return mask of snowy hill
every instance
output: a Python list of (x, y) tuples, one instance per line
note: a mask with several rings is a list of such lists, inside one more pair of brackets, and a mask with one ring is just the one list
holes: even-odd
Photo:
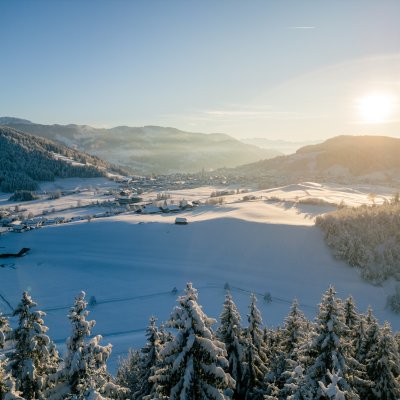
[(42, 125), (6, 118), (4, 123), (24, 132), (58, 141), (66, 145), (97, 156), (112, 163), (128, 167), (139, 173), (197, 172), (203, 169), (207, 170), (235, 166), (277, 156), (282, 153), (274, 150), (263, 149), (254, 145), (243, 143), (228, 135), (222, 134), (209, 134), (186, 132), (174, 128), (154, 126), (136, 127), (119, 126), (111, 129), (99, 129), (84, 125)]
[(264, 176), (270, 180), (282, 183), (294, 183), (304, 180), (312, 180), (321, 182), (364, 183), (373, 183), (394, 184), (399, 183), (400, 162), (398, 155), (400, 151), (400, 139), (396, 138), (380, 136), (338, 136), (319, 144), (311, 145), (300, 148), (295, 154), (262, 161), (237, 168), (229, 172), (236, 175), (241, 174), (256, 177)]
[[(362, 312), (371, 304), (380, 321), (390, 320), (395, 330), (400, 329), (400, 318), (385, 308), (387, 294), (391, 293), (393, 282), (387, 282), (385, 286), (375, 287), (362, 280), (358, 271), (334, 259), (324, 242), (322, 232), (314, 226), (314, 216), (333, 208), (327, 205), (297, 204), (287, 202), (302, 193), (310, 198), (317, 197), (339, 201), (344, 198), (355, 203), (368, 202), (367, 194), (371, 187), (363, 191), (349, 188), (329, 187), (308, 183), (246, 194), (258, 196), (254, 201), (242, 201), (243, 194), (226, 197), (226, 203), (219, 206), (203, 206), (181, 213), (190, 223), (185, 226), (174, 225), (175, 214), (138, 215), (133, 213), (85, 222), (51, 226), (21, 234), (10, 234), (3, 236), (1, 245), (9, 251), (29, 246), (31, 253), (16, 261), (14, 267), (0, 268), (0, 279), (4, 283), (0, 290), (0, 308), (5, 312), (11, 312), (7, 303), (16, 306), (22, 291), (28, 289), (47, 314), (46, 320), (53, 338), (61, 345), (69, 331), (68, 321), (65, 317), (73, 299), (80, 290), (85, 290), (89, 298), (94, 295), (98, 303), (91, 308), (91, 317), (97, 320), (95, 334), (100, 333), (114, 345), (113, 362), (130, 347), (141, 345), (144, 340), (143, 334), (149, 315), (156, 315), (160, 321), (166, 320), (176, 301), (176, 295), (170, 292), (176, 286), (180, 292), (190, 280), (199, 289), (200, 301), (208, 315), (218, 317), (221, 310), (224, 294), (224, 284), (228, 282), (242, 315), (246, 315), (250, 292), (258, 293), (265, 323), (270, 326), (281, 324), (289, 309), (291, 301), (296, 297), (308, 316), (313, 317), (322, 292), (332, 283), (342, 299), (351, 293)], [(201, 189), (171, 193), (174, 198), (197, 198), (205, 196)], [(272, 295), (272, 303), (263, 302), (265, 291)], [(267, 199), (280, 195), (282, 201), (272, 201)], [(380, 196), (390, 195), (382, 189)]]

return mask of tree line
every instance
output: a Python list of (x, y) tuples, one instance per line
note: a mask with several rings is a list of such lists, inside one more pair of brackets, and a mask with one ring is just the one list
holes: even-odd
[(335, 256), (340, 259), (346, 261), (349, 265), (360, 268), (363, 278), (375, 284), (379, 284), (391, 276), (400, 279), (400, 203), (399, 194), (396, 194), (391, 201), (380, 205), (353, 207), (342, 207), (336, 211), (317, 217), (316, 224), (324, 232), (326, 242), (332, 249)]
[(66, 343), (66, 352), (62, 360), (44, 325), (45, 312), (39, 311), (27, 292), (13, 313), (17, 320), (16, 329), (11, 329), (6, 317), (0, 317), (0, 347), (4, 355), (0, 360), (0, 399), (5, 400), (114, 399), (155, 400), (201, 400), (205, 399), (224, 400), (287, 400), (336, 399), (391, 400), (400, 399), (400, 375), (399, 334), (394, 335), (388, 322), (380, 326), (370, 307), (366, 314), (359, 313), (351, 296), (342, 302), (332, 286), (323, 294), (315, 321), (307, 319), (295, 300), (282, 326), (273, 329), (264, 327), (255, 294), (251, 296), (246, 327), (242, 326), (241, 318), (230, 292), (226, 293), (218, 328), (214, 331), (212, 327), (217, 321), (207, 316), (199, 303), (197, 290), (188, 282), (184, 294), (178, 297), (177, 304), (165, 325), (157, 326), (157, 318), (151, 317), (146, 333), (146, 343), (142, 349), (130, 351), (126, 358), (121, 361), (115, 378), (107, 372), (106, 363), (111, 353), (111, 345), (101, 346), (101, 336), (90, 336), (95, 323), (87, 319), (88, 313), (84, 291), (78, 295), (68, 314), (71, 324), (71, 334)]

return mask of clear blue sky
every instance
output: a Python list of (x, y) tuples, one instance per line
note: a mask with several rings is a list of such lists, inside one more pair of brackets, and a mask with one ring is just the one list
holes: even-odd
[[(280, 138), (303, 140), (327, 137), (343, 133), (369, 133), (400, 134), (398, 97), (400, 88), (400, 1), (337, 0), (333, 1), (180, 0), (104, 1), (50, 0), (11, 1), (0, 0), (0, 116), (15, 116), (41, 123), (74, 123), (101, 126), (132, 125), (161, 125), (202, 132), (223, 132), (237, 136)], [(390, 111), (372, 124), (364, 119), (358, 107), (371, 94), (377, 99), (390, 96)]]

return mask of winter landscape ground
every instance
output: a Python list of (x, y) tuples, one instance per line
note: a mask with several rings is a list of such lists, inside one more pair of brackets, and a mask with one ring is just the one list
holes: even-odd
[[(75, 296), (82, 290), (96, 298), (97, 304), (90, 306), (91, 317), (97, 321), (94, 333), (101, 335), (114, 346), (110, 366), (110, 371), (115, 371), (118, 357), (126, 354), (129, 348), (142, 346), (145, 340), (144, 333), (149, 317), (153, 314), (161, 322), (166, 320), (188, 281), (192, 281), (199, 292), (199, 300), (208, 315), (217, 318), (220, 314), (225, 293), (224, 286), (228, 283), (242, 316), (246, 315), (251, 293), (257, 293), (264, 323), (271, 328), (281, 325), (293, 299), (297, 298), (301, 307), (309, 318), (314, 317), (323, 291), (332, 283), (341, 297), (353, 296), (361, 312), (371, 305), (380, 322), (390, 321), (395, 331), (400, 329), (400, 318), (386, 308), (386, 296), (392, 292), (394, 283), (389, 281), (378, 287), (362, 280), (358, 270), (334, 259), (323, 239), (323, 234), (314, 224), (315, 217), (335, 208), (334, 204), (344, 203), (350, 205), (371, 204), (371, 192), (376, 194), (374, 201), (378, 203), (390, 198), (395, 190), (391, 188), (362, 185), (349, 187), (341, 185), (326, 185), (308, 182), (273, 189), (227, 195), (222, 205), (202, 205), (179, 214), (190, 222), (183, 226), (174, 224), (177, 213), (140, 215), (131, 211), (114, 216), (47, 226), (19, 234), (10, 232), (0, 237), (1, 252), (16, 251), (25, 246), (31, 249), (27, 256), (8, 262), (0, 271), (0, 310), (7, 315), (18, 304), (23, 290), (28, 290), (47, 314), (45, 321), (61, 352), (70, 328), (66, 316)], [(51, 200), (38, 200), (23, 203), (9, 202), (6, 193), (0, 197), (0, 207), (18, 206), (37, 216), (48, 209), (52, 218), (58, 216), (71, 217), (98, 213), (102, 208), (93, 204), (111, 190), (116, 189), (117, 184), (104, 178), (87, 179), (67, 179), (45, 184), (41, 190), (81, 189), (78, 194)], [(218, 187), (200, 187), (169, 192), (168, 202), (177, 202), (182, 199), (205, 202)], [(143, 202), (149, 202), (156, 198), (156, 192), (143, 193)], [(271, 303), (263, 300), (266, 291), (272, 295)], [(171, 292), (174, 287), (178, 289), (177, 293)]]
[(303, 1), (241, 0), (164, 1), (0, 0), (0, 37), (2, 58), (0, 75), (0, 400), (400, 400), (400, 23), (400, 0)]

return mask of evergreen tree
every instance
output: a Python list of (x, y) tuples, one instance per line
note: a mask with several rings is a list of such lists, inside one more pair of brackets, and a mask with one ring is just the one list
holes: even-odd
[[(12, 400), (23, 399), (20, 397), (21, 393), (17, 392), (15, 388), (15, 380), (11, 374), (6, 372), (7, 362), (8, 364), (8, 359), (4, 354), (3, 357), (0, 354), (0, 400), (6, 400), (4, 399)], [(6, 342), (10, 337), (11, 329), (8, 322), (7, 318), (0, 314), (0, 350), (4, 350), (6, 346)]]
[(264, 379), (267, 372), (266, 364), (267, 360), (265, 352), (263, 337), (263, 331), (261, 330), (262, 322), (261, 314), (256, 305), (257, 300), (255, 295), (252, 293), (249, 309), (248, 320), (249, 324), (246, 333), (246, 338), (244, 382), (245, 396), (246, 399), (255, 399), (262, 398), (264, 394)]
[(338, 382), (343, 379), (343, 378), (338, 375), (334, 372), (327, 371), (328, 376), (331, 381), (327, 387), (323, 382), (319, 382), (321, 389), (326, 398), (330, 399), (331, 400), (345, 400), (349, 397), (347, 397), (347, 392), (340, 389), (338, 385)]
[(153, 376), (160, 362), (160, 354), (161, 348), (159, 332), (156, 325), (156, 319), (151, 316), (149, 325), (146, 332), (147, 342), (145, 346), (141, 351), (140, 363), (139, 368), (140, 372), (139, 377), (141, 384), (140, 388), (134, 393), (133, 398), (138, 400), (142, 400), (146, 396), (148, 396), (154, 393), (154, 382), (149, 381), (150, 376)]
[(363, 316), (358, 313), (352, 296), (349, 296), (344, 303), (344, 313), (345, 323), (348, 329), (345, 335), (345, 339), (348, 343), (346, 356), (348, 361), (349, 366), (348, 381), (353, 388), (357, 391), (361, 398), (366, 389), (370, 387), (372, 383), (368, 379), (365, 366), (363, 363), (358, 360), (365, 343), (365, 339), (364, 320)]
[[(362, 328), (364, 332), (360, 331), (357, 345), (356, 356), (358, 363), (365, 364), (369, 353), (375, 351), (378, 339), (379, 327), (377, 320), (373, 314), (371, 307), (369, 307), (366, 316), (362, 320)], [(364, 338), (361, 337), (364, 336)]]
[(9, 337), (9, 335), (11, 331), (11, 329), (9, 325), (8, 319), (1, 314), (0, 315), (0, 350), (4, 349), (6, 342), (6, 341)]
[(280, 397), (284, 398), (292, 394), (290, 383), (294, 382), (294, 377), (296, 377), (299, 370), (294, 375), (293, 373), (295, 369), (300, 363), (301, 348), (305, 342), (306, 326), (306, 318), (300, 309), (297, 300), (294, 300), (289, 313), (285, 320), (280, 348), (283, 360), (282, 366), (280, 367), (281, 373), (279, 377)]
[(10, 373), (6, 373), (5, 369), (6, 361), (0, 359), (0, 400), (25, 400), (21, 397), (21, 393), (16, 390), (15, 385), (15, 380)]
[(365, 352), (366, 336), (366, 327), (365, 329), (366, 322), (364, 318), (360, 318), (359, 325), (355, 328), (353, 346), (353, 353), (355, 358), (359, 363), (364, 364), (366, 356)]
[(286, 381), (282, 390), (279, 398), (283, 400), (313, 400), (314, 398), (312, 392), (307, 387), (306, 383), (306, 378), (304, 375), (304, 370), (301, 365), (297, 365), (293, 370), (287, 372)]
[(306, 383), (306, 391), (313, 394), (315, 400), (324, 398), (324, 394), (322, 391), (319, 381), (324, 385), (330, 385), (330, 379), (327, 371), (335, 371), (341, 379), (339, 382), (340, 389), (348, 392), (347, 399), (358, 399), (358, 395), (350, 386), (348, 379), (349, 369), (348, 360), (345, 354), (348, 354), (348, 343), (344, 342), (348, 331), (344, 321), (343, 305), (335, 296), (337, 292), (331, 286), (324, 295), (321, 302), (317, 319), (316, 336), (310, 347), (308, 354), (312, 361), (307, 370)]
[(171, 342), (174, 338), (173, 334), (165, 329), (165, 325), (163, 324), (161, 324), (159, 329), (159, 333), (160, 343), (161, 347), (164, 347), (166, 343)]
[(286, 355), (288, 359), (297, 362), (299, 354), (299, 350), (305, 340), (306, 328), (306, 318), (303, 313), (299, 308), (298, 300), (294, 300), (289, 313), (285, 320), (283, 331), (282, 340), (282, 350)]
[(15, 350), (10, 354), (8, 368), (16, 381), (16, 389), (21, 392), (23, 396), (29, 399), (35, 399), (42, 398), (46, 383), (47, 376), (56, 361), (51, 359), (49, 350), (51, 345), (50, 339), (46, 334), (48, 328), (44, 326), (44, 322), (42, 318), (45, 314), (44, 312), (31, 310), (37, 305), (32, 300), (28, 293), (24, 291), (22, 299), (12, 314), (18, 318), (18, 326), (11, 334), (11, 338), (15, 343)]
[[(348, 328), (347, 332), (348, 334), (348, 338), (352, 343), (356, 337), (356, 333), (361, 319), (359, 314), (357, 313), (355, 304), (351, 295), (344, 301), (344, 313), (345, 323)], [(352, 345), (350, 350), (353, 350), (352, 355), (354, 355), (354, 349)]]
[(235, 381), (236, 385), (233, 397), (235, 399), (240, 399), (244, 397), (242, 380), (243, 378), (243, 368), (242, 364), (244, 359), (243, 336), (241, 325), (241, 318), (239, 313), (230, 293), (228, 292), (225, 297), (223, 308), (223, 310), (220, 316), (220, 326), (217, 332), (218, 339), (225, 344), (229, 364), (228, 371), (231, 376)]
[(400, 383), (398, 379), (400, 375), (400, 358), (394, 338), (389, 323), (385, 322), (384, 326), (380, 330), (377, 339), (377, 344), (374, 351), (369, 352), (367, 360), (367, 368), (370, 379), (375, 383), (365, 398), (367, 399), (396, 400), (400, 399)]
[(106, 363), (111, 353), (111, 345), (103, 346), (100, 345), (101, 336), (97, 336), (87, 342), (88, 337), (91, 335), (91, 331), (95, 324), (95, 321), (87, 321), (86, 318), (89, 313), (86, 309), (85, 292), (81, 292), (75, 300), (75, 305), (71, 308), (68, 316), (72, 325), (72, 334), (67, 340), (67, 353), (64, 363), (63, 368), (51, 376), (50, 381), (55, 383), (54, 387), (49, 390), (47, 394), (49, 400), (67, 399), (65, 398), (78, 399), (87, 398), (89, 395), (94, 396), (94, 392), (98, 392), (102, 395), (104, 394), (115, 399), (121, 398), (125, 395), (125, 391), (120, 387), (112, 382), (106, 370)]
[(136, 350), (130, 349), (126, 358), (120, 360), (116, 378), (116, 383), (121, 386), (128, 388), (130, 394), (130, 398), (132, 398), (134, 393), (135, 393), (139, 390), (141, 386), (140, 375), (140, 367), (139, 369), (140, 361), (140, 353)]
[(277, 327), (277, 329), (269, 329), (265, 327), (264, 330), (263, 340), (267, 363), (266, 364), (268, 371), (265, 377), (266, 393), (271, 395), (275, 392), (282, 388), (284, 383), (282, 377), (281, 377), (285, 370), (286, 364), (286, 356), (283, 350), (283, 331), (281, 327)]
[(228, 373), (223, 370), (228, 367), (228, 363), (224, 344), (214, 339), (211, 327), (216, 321), (207, 317), (198, 304), (197, 292), (189, 282), (185, 291), (185, 295), (178, 298), (179, 306), (175, 307), (169, 322), (169, 326), (178, 330), (176, 336), (172, 342), (167, 343), (161, 354), (165, 361), (165, 366), (157, 371), (156, 375), (151, 379), (158, 383), (159, 396), (168, 396), (170, 400), (201, 400), (216, 399), (221, 400), (229, 398), (225, 393), (234, 387), (235, 382)]

